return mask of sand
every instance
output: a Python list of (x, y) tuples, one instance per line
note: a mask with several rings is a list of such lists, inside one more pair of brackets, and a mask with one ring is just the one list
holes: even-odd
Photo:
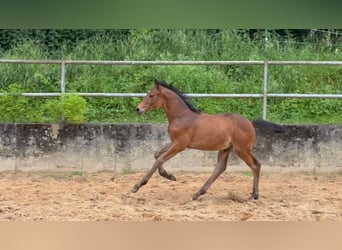
[(211, 173), (176, 172), (177, 181), (170, 181), (161, 177), (156, 173), (151, 179), (149, 183), (134, 194), (130, 192), (133, 185), (143, 177), (145, 173), (118, 173), (114, 174), (109, 172), (86, 173), (76, 172), (0, 172), (0, 221), (247, 221), (342, 221), (342, 175), (338, 173), (332, 174), (294, 173), (263, 173), (260, 182), (260, 199), (253, 201), (248, 200), (252, 185), (252, 178), (250, 173), (226, 173), (219, 177), (206, 194), (195, 201), (191, 200), (192, 195), (201, 187)]

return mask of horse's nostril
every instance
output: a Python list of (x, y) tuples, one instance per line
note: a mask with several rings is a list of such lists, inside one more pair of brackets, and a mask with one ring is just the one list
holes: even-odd
[(136, 111), (139, 112), (139, 108), (137, 106)]

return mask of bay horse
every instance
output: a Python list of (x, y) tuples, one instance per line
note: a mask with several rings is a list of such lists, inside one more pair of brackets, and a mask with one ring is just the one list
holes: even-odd
[(143, 114), (154, 109), (161, 108), (165, 111), (168, 121), (168, 132), (171, 142), (155, 152), (155, 161), (152, 167), (142, 179), (132, 189), (133, 193), (137, 192), (142, 186), (146, 184), (157, 169), (160, 175), (172, 181), (176, 181), (175, 177), (167, 172), (163, 167), (163, 163), (187, 148), (211, 151), (218, 151), (217, 164), (212, 174), (202, 187), (193, 195), (192, 199), (197, 200), (199, 196), (205, 194), (213, 182), (226, 170), (228, 157), (232, 149), (250, 167), (253, 173), (253, 190), (251, 194), (251, 199), (259, 199), (259, 179), (261, 166), (257, 159), (253, 156), (252, 151), (256, 138), (254, 125), (257, 125), (268, 128), (276, 132), (283, 132), (285, 128), (280, 125), (261, 120), (252, 122), (237, 113), (219, 114), (206, 114), (197, 109), (173, 86), (163, 81), (155, 80), (152, 88), (138, 105), (136, 110), (139, 114)]

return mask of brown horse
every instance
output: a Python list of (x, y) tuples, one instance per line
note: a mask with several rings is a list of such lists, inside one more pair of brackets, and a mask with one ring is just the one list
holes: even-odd
[[(260, 162), (252, 155), (252, 150), (255, 140), (255, 130), (252, 122), (240, 115), (235, 113), (210, 115), (203, 113), (192, 106), (179, 91), (172, 86), (162, 81), (155, 80), (154, 86), (147, 94), (138, 106), (136, 110), (141, 114), (159, 108), (163, 108), (169, 121), (168, 130), (171, 142), (155, 152), (155, 161), (152, 167), (143, 179), (133, 187), (132, 192), (136, 192), (149, 181), (154, 172), (158, 169), (160, 175), (170, 180), (177, 180), (173, 175), (168, 173), (163, 167), (162, 164), (186, 148), (213, 151), (218, 151), (218, 156), (217, 165), (211, 176), (198, 192), (193, 195), (192, 199), (195, 200), (200, 196), (206, 193), (211, 184), (225, 171), (229, 154), (233, 150), (251, 169), (253, 173), (253, 186), (252, 199), (258, 199), (259, 195)], [(277, 132), (281, 132), (285, 129), (280, 125), (275, 124), (264, 121), (257, 121), (258, 125), (269, 128)]]

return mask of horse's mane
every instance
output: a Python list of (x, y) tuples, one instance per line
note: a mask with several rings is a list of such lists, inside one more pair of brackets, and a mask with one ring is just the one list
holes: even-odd
[(198, 109), (194, 107), (192, 103), (190, 102), (186, 96), (175, 87), (171, 84), (169, 84), (162, 80), (156, 80), (155, 83), (164, 87), (172, 91), (179, 96), (190, 109), (191, 110), (196, 113), (201, 113), (201, 110)]

